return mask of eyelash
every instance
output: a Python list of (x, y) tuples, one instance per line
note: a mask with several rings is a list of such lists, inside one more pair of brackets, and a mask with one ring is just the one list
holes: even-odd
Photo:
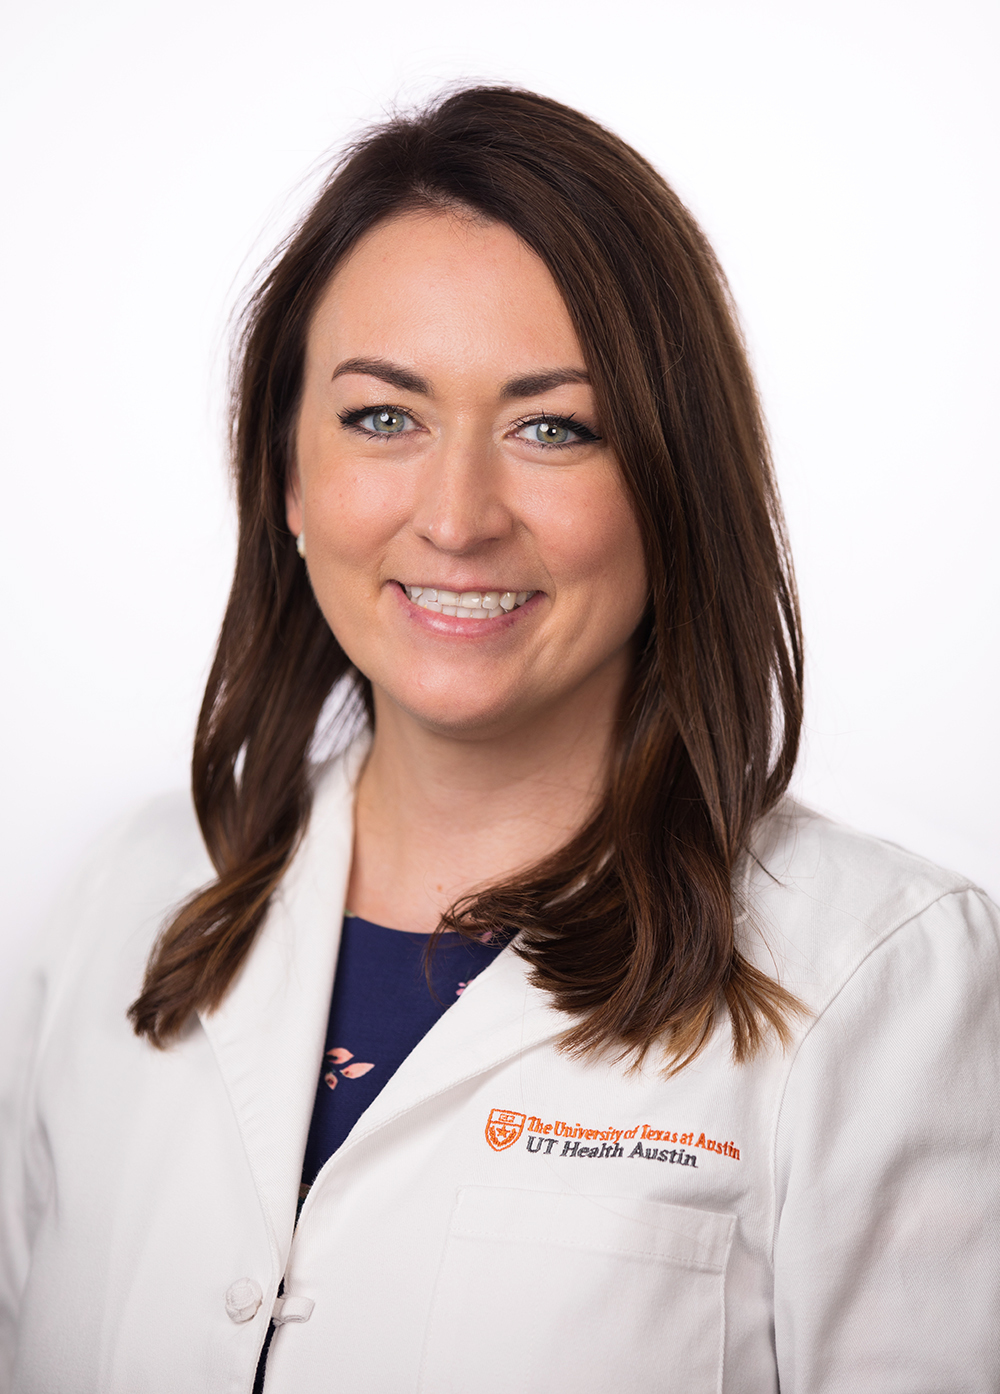
[[(572, 414), (566, 416), (542, 413), (521, 418), (513, 423), (511, 429), (516, 432), (531, 426), (546, 424), (561, 427), (573, 432), (580, 439), (560, 444), (545, 444), (541, 442), (532, 442), (547, 450), (556, 450), (568, 448), (578, 444), (588, 444), (600, 441), (601, 437)], [(360, 426), (360, 422), (366, 417), (378, 412), (384, 411), (414, 419), (410, 413), (399, 407), (386, 403), (348, 410), (338, 413), (338, 419), (345, 428), (359, 430), (368, 438), (389, 439), (394, 433), (374, 432)]]
[(526, 417), (512, 423), (512, 429), (516, 432), (530, 426), (551, 425), (561, 427), (573, 432), (580, 439), (576, 441), (559, 444), (545, 444), (541, 442), (528, 442), (540, 445), (545, 449), (550, 450), (570, 448), (574, 445), (596, 443), (602, 438), (572, 414), (566, 416), (543, 413)]
[(400, 408), (387, 403), (381, 403), (377, 405), (348, 410), (338, 413), (338, 419), (345, 428), (359, 428), (364, 435), (371, 437), (384, 437), (393, 433), (373, 432), (359, 426), (360, 422), (366, 417), (379, 412), (386, 412), (406, 416), (412, 419), (411, 414)]

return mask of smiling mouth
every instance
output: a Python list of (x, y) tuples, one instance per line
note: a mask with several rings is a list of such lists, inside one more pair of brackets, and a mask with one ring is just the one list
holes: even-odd
[(538, 592), (532, 591), (503, 591), (499, 590), (458, 592), (430, 587), (414, 586), (399, 583), (408, 599), (417, 606), (432, 612), (460, 618), (483, 619), (496, 619), (520, 607)]

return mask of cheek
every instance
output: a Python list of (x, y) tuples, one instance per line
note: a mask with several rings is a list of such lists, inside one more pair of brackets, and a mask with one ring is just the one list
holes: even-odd
[(311, 383), (307, 383), (296, 436), (297, 472), (307, 535), (307, 546), (313, 583), (319, 589), (324, 575), (345, 566), (354, 567), (370, 561), (382, 541), (399, 527), (403, 491), (399, 488), (398, 472), (386, 468), (384, 461), (360, 461), (355, 452), (345, 449), (343, 429)]
[(580, 596), (607, 616), (621, 610), (623, 624), (628, 624), (634, 611), (637, 624), (645, 602), (647, 583), (641, 536), (630, 502), (617, 480), (603, 480), (599, 488), (586, 480), (537, 500), (534, 524), (558, 586), (578, 587)]
[(318, 567), (332, 570), (364, 568), (369, 572), (378, 561), (381, 550), (397, 532), (406, 517), (405, 501), (397, 479), (388, 471), (359, 468), (356, 463), (344, 463), (338, 467), (328, 465), (311, 479), (306, 475), (306, 508), (310, 523), (310, 552)]
[(382, 562), (394, 536), (405, 521), (405, 503), (399, 482), (389, 470), (361, 466), (354, 460), (309, 457), (308, 452), (300, 451), (300, 466), (307, 537), (307, 554), (310, 580), (320, 608), (330, 628), (351, 659), (364, 669), (368, 661), (372, 611), (381, 596)]

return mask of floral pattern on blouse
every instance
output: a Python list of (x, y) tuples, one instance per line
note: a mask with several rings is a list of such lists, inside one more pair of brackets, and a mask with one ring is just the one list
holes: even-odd
[[(333, 1066), (346, 1066), (338, 1071), (341, 1077), (353, 1080), (362, 1077), (374, 1068), (374, 1062), (356, 1062), (352, 1064), (346, 1063), (354, 1059), (352, 1052), (343, 1047), (337, 1047), (326, 1051), (324, 1058), (329, 1060)], [(329, 1089), (334, 1089), (338, 1083), (338, 1076), (331, 1068), (322, 1076)]]

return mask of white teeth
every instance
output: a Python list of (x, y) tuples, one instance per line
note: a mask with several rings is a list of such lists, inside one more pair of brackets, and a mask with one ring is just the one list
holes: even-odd
[(524, 604), (536, 592), (528, 591), (514, 592), (508, 591), (466, 592), (462, 593), (430, 587), (403, 585), (403, 589), (408, 598), (419, 607), (433, 612), (461, 618), (484, 619), (498, 618)]

